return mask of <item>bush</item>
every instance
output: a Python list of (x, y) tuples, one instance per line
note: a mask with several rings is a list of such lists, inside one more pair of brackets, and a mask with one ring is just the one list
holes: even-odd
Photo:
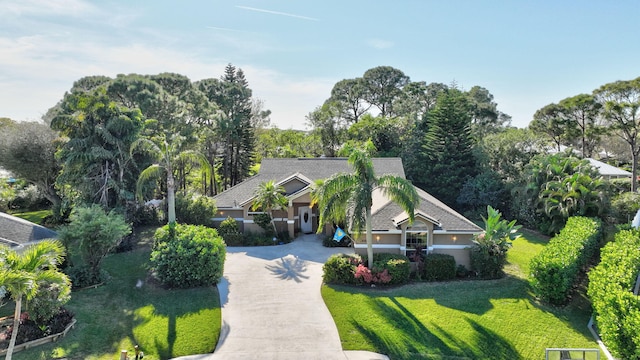
[(640, 233), (636, 231), (622, 231), (615, 235), (615, 240), (607, 244), (601, 251), (601, 262), (589, 274), (589, 284), (587, 292), (592, 304), (598, 329), (601, 337), (609, 349), (617, 358), (632, 359), (640, 359), (640, 339), (637, 335), (640, 331), (640, 300), (632, 293), (640, 267)]
[(630, 224), (633, 219), (640, 208), (640, 193), (625, 192), (614, 197), (611, 203), (611, 216), (614, 223), (619, 224)]
[(324, 280), (327, 283), (357, 285), (377, 283), (394, 285), (408, 283), (410, 274), (410, 262), (407, 256), (391, 254), (374, 254), (374, 264), (372, 269), (366, 268), (367, 259), (358, 255), (336, 254), (331, 256), (323, 266)]
[(357, 265), (362, 264), (362, 258), (358, 255), (336, 254), (330, 256), (323, 266), (323, 276), (325, 283), (356, 285), (358, 282), (355, 276)]
[[(374, 266), (373, 273), (382, 273), (386, 270), (391, 277), (388, 283), (391, 285), (403, 284), (409, 282), (411, 269), (410, 260), (405, 255), (389, 254), (380, 253), (382, 254), (374, 254)], [(362, 260), (365, 264), (366, 261)]]
[(489, 279), (499, 278), (503, 276), (503, 268), (506, 262), (507, 251), (511, 246), (511, 242), (519, 236), (518, 230), (522, 227), (516, 224), (515, 220), (509, 222), (502, 218), (502, 214), (491, 206), (487, 206), (487, 219), (483, 217), (484, 223), (484, 232), (474, 236), (473, 242), (476, 245), (471, 248), (470, 253), (471, 266), (478, 276), (482, 278)]
[(185, 288), (216, 284), (222, 276), (226, 252), (225, 243), (216, 230), (202, 226), (176, 224), (174, 225), (167, 225), (157, 230), (154, 237), (154, 245), (150, 261), (154, 275), (165, 285), (174, 288)]
[(227, 217), (227, 219), (223, 220), (220, 224), (218, 228), (218, 233), (223, 239), (228, 246), (239, 246), (243, 245), (243, 236), (239, 229), (239, 224), (235, 219), (231, 217)]
[(88, 287), (92, 285), (96, 285), (104, 282), (108, 280), (109, 276), (105, 270), (101, 269), (99, 271), (97, 274), (88, 266), (84, 265), (78, 265), (65, 268), (64, 271), (69, 278), (74, 289)]
[(557, 236), (551, 239), (548, 245), (532, 259), (530, 264), (531, 274), (530, 283), (535, 294), (541, 299), (552, 304), (564, 304), (568, 299), (568, 295), (576, 280), (580, 271), (592, 257), (597, 249), (602, 233), (600, 220), (582, 217), (570, 217), (566, 225)]
[(44, 325), (52, 319), (70, 299), (70, 293), (71, 287), (70, 283), (59, 284), (55, 283), (47, 283), (40, 286), (35, 297), (27, 301), (26, 309), (27, 309), (32, 319), (39, 325)]
[(211, 227), (213, 226), (212, 218), (214, 217), (217, 210), (215, 202), (212, 198), (205, 196), (198, 195), (198, 196), (176, 194), (176, 213), (177, 221), (184, 224), (201, 225)]
[(255, 224), (256, 224), (264, 230), (264, 235), (267, 237), (273, 238), (275, 234), (273, 226), (271, 222), (271, 216), (267, 213), (259, 213), (254, 215), (254, 220)]
[(141, 205), (136, 202), (129, 202), (126, 207), (126, 221), (130, 223), (134, 226), (149, 225), (160, 225), (160, 217), (159, 213), (158, 208), (152, 205)]
[(105, 256), (119, 244), (122, 238), (131, 232), (131, 227), (125, 222), (123, 217), (114, 211), (106, 212), (98, 205), (95, 204), (89, 207), (80, 207), (75, 209), (71, 216), (71, 222), (59, 232), (59, 236), (69, 253), (75, 256), (79, 256), (82, 261), (82, 266), (87, 266), (92, 273), (89, 277), (97, 281), (101, 275), (100, 265)]
[(454, 257), (450, 255), (433, 253), (425, 256), (424, 261), (424, 278), (429, 281), (437, 281), (450, 280), (456, 278), (456, 262)]
[(323, 246), (332, 248), (333, 247), (350, 247), (351, 245), (351, 240), (345, 236), (340, 241), (336, 241), (333, 239), (333, 235), (329, 235), (323, 238)]

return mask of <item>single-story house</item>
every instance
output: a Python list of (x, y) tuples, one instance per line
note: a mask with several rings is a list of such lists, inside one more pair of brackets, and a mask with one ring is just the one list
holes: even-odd
[(8, 246), (14, 249), (18, 250), (34, 243), (47, 239), (56, 238), (57, 234), (56, 232), (47, 228), (17, 217), (4, 213), (0, 212), (0, 243)]
[[(241, 231), (258, 232), (262, 230), (253, 222), (253, 217), (256, 213), (251, 208), (255, 190), (261, 183), (272, 180), (285, 189), (285, 195), (289, 201), (287, 209), (274, 212), (274, 221), (279, 231), (287, 231), (292, 238), (301, 233), (314, 233), (320, 227), (317, 208), (310, 206), (310, 193), (313, 182), (318, 179), (325, 179), (338, 172), (352, 172), (346, 158), (280, 158), (278, 159), (263, 159), (259, 173), (239, 184), (215, 196), (218, 211), (214, 219), (216, 225), (228, 217), (232, 217), (239, 223)], [(398, 205), (386, 198), (380, 190), (375, 190), (373, 195), (372, 219), (374, 252), (383, 252), (410, 255), (420, 243), (428, 252), (449, 254), (454, 256), (458, 264), (470, 267), (469, 253), (473, 235), (479, 233), (482, 229), (425, 191), (416, 188), (420, 201), (415, 210), (415, 222), (409, 226), (408, 215)], [(376, 175), (391, 174), (405, 178), (403, 166), (400, 158), (372, 158)], [(367, 252), (364, 234), (354, 244), (356, 252), (363, 254)], [(334, 231), (332, 226), (324, 225), (323, 233), (330, 234)]]

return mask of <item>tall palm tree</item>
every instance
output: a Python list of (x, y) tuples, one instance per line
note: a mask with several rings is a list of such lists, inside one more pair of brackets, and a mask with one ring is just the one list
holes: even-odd
[(6, 247), (0, 247), (0, 284), (10, 293), (15, 303), (15, 308), (12, 333), (6, 356), (6, 360), (11, 360), (18, 332), (23, 297), (29, 301), (37, 294), (39, 287), (42, 283), (69, 283), (69, 278), (57, 269), (57, 265), (63, 260), (64, 248), (58, 240), (46, 240), (31, 246), (20, 253)]
[(268, 213), (271, 218), (271, 223), (277, 237), (277, 232), (272, 211), (277, 210), (287, 209), (288, 201), (284, 194), (285, 190), (283, 186), (275, 184), (273, 180), (260, 183), (255, 191), (253, 203), (251, 208), (255, 211), (259, 209)]
[(138, 197), (141, 198), (142, 194), (143, 185), (151, 179), (156, 179), (162, 175), (166, 175), (167, 189), (168, 223), (172, 224), (176, 222), (175, 203), (175, 189), (174, 166), (179, 163), (190, 163), (199, 164), (207, 176), (211, 176), (212, 170), (206, 157), (200, 153), (192, 150), (181, 151), (182, 139), (181, 135), (173, 135), (169, 141), (165, 138), (161, 140), (153, 141), (147, 138), (140, 138), (131, 144), (131, 153), (140, 148), (154, 157), (156, 161), (141, 172), (138, 178), (136, 192)]
[[(392, 175), (375, 176), (372, 160), (364, 150), (354, 149), (348, 158), (348, 162), (354, 169), (354, 173), (339, 173), (335, 174), (323, 182), (316, 182), (318, 186), (312, 194), (314, 204), (318, 203), (320, 216), (319, 223), (323, 224), (328, 221), (334, 221), (339, 222), (346, 219), (352, 232), (357, 236), (364, 230), (366, 231), (367, 252), (369, 269), (373, 267), (372, 226), (371, 222), (372, 192), (376, 189), (381, 189), (383, 194), (399, 205), (408, 214), (410, 223), (414, 222), (414, 209), (419, 201), (418, 194), (412, 184), (404, 178)], [(320, 225), (318, 232), (323, 229)]]

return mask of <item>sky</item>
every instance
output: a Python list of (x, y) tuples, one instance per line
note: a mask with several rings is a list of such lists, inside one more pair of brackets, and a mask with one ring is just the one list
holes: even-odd
[(499, 110), (512, 116), (512, 126), (523, 127), (528, 125), (537, 109), (581, 93), (589, 93), (603, 84), (640, 77), (640, 30), (639, 26), (640, 0), (599, 1), (433, 0), (261, 0), (157, 0), (99, 1), (77, 0), (0, 0), (0, 116), (22, 121), (36, 121), (62, 98), (76, 80), (91, 75), (180, 73), (194, 81), (206, 78), (220, 78), (226, 65), (230, 63), (244, 71), (255, 98), (262, 99), (265, 108), (272, 110), (271, 123), (283, 129), (308, 129), (305, 117), (328, 98), (334, 84), (343, 79), (361, 77), (367, 69), (379, 66), (391, 66), (403, 71), (413, 81), (453, 83), (466, 90), (476, 85), (486, 88), (493, 94)]

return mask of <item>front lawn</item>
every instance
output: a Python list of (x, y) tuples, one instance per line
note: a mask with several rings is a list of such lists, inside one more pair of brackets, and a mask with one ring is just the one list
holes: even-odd
[[(14, 359), (48, 359), (57, 358), (80, 359), (117, 359), (121, 349), (126, 349), (131, 353), (135, 344), (139, 344), (147, 359), (165, 359), (186, 355), (213, 352), (220, 333), (221, 314), (217, 287), (208, 287), (180, 290), (168, 290), (148, 284), (146, 280), (147, 271), (145, 267), (150, 255), (150, 248), (146, 245), (129, 252), (111, 255), (105, 259), (104, 267), (113, 278), (102, 287), (73, 291), (71, 300), (66, 307), (76, 314), (78, 322), (66, 337), (54, 343), (16, 353)], [(136, 287), (138, 280), (144, 280), (141, 288)], [(147, 232), (143, 241), (149, 241)]]
[(398, 288), (384, 289), (357, 288), (338, 286), (323, 286), (322, 295), (337, 324), (344, 350), (367, 350), (388, 354), (392, 360), (401, 359), (537, 359), (544, 358), (544, 349), (550, 347), (597, 348), (597, 344), (592, 338), (586, 326), (590, 316), (590, 306), (583, 296), (579, 296), (569, 305), (563, 308), (548, 307), (540, 304), (531, 297), (526, 279), (529, 259), (542, 249), (547, 239), (526, 231), (524, 237), (515, 241), (508, 257), (509, 263), (506, 268), (508, 274), (504, 279), (483, 281), (477, 280), (436, 283), (416, 283)]

